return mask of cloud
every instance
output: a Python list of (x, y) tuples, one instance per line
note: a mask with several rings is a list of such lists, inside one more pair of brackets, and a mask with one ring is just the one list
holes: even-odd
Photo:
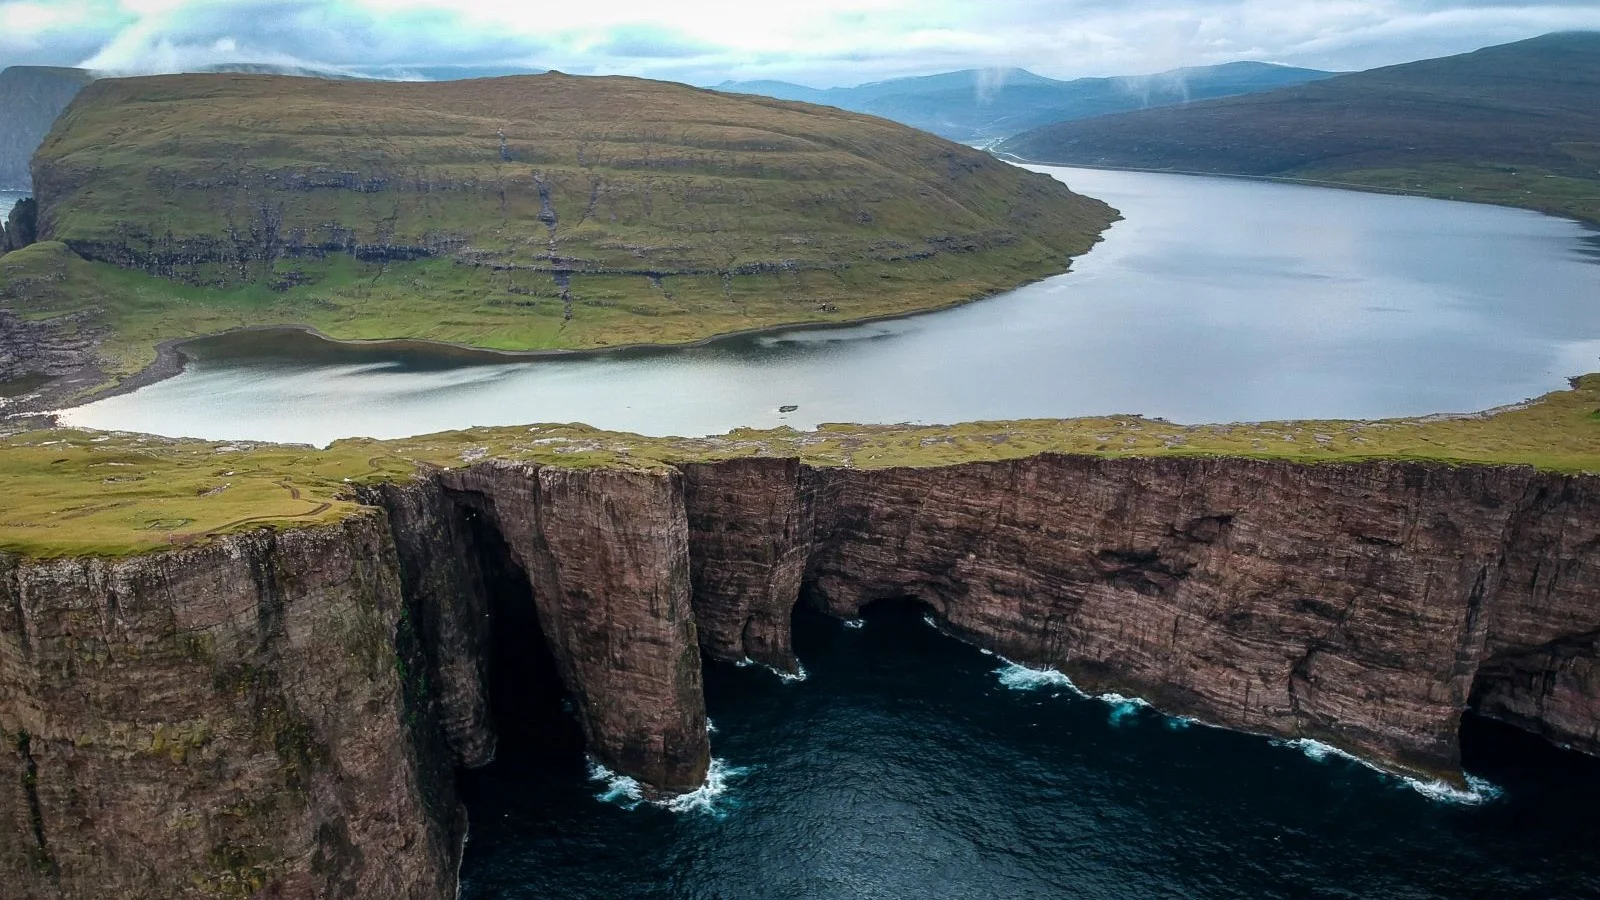
[(625, 73), (709, 84), (732, 78), (781, 78), (825, 86), (960, 68), (1022, 67), (1053, 77), (1141, 73), (1250, 58), (1347, 70), (1442, 55), (1558, 30), (1600, 28), (1600, 0), (1463, 0), (987, 0), (808, 0), (801, 2), (730, 0), (609, 0), (556, 4), (494, 0), (0, 0), (0, 63), (78, 64), (116, 72), (180, 71), (218, 63), (263, 62), (384, 74), (444, 65), (517, 67), (600, 74)]

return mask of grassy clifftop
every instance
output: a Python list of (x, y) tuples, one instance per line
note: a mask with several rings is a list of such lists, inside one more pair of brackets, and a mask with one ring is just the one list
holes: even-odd
[(229, 325), (305, 323), (341, 338), (403, 337), (454, 341), (501, 349), (585, 348), (641, 342), (682, 342), (731, 331), (789, 323), (843, 320), (939, 308), (1060, 272), (1094, 243), (1115, 212), (1049, 179), (1015, 169), (976, 151), (878, 119), (830, 109), (627, 78), (581, 78), (557, 74), (439, 83), (342, 82), (286, 77), (213, 74), (102, 80), (87, 87), (59, 121), (34, 160), (42, 240), (59, 242), (93, 264), (74, 277), (97, 282), (109, 317), (149, 338), (180, 337)]
[(1461, 55), (1377, 69), (1269, 92), (1047, 126), (1008, 139), (999, 149), (1035, 161), (1285, 177), (1388, 189), (1530, 208), (1600, 223), (1600, 32), (1554, 34)]
[(935, 466), (1022, 458), (1047, 453), (1077, 453), (1111, 457), (1232, 456), (1310, 464), (1388, 460), (1527, 465), (1560, 472), (1600, 472), (1600, 374), (1575, 380), (1572, 387), (1520, 406), (1479, 414), (1371, 422), (1315, 421), (1189, 426), (1131, 416), (979, 423), (930, 427), (830, 425), (813, 432), (743, 430), (701, 439), (659, 438), (604, 432), (580, 424), (473, 429), (390, 441), (344, 440), (322, 450), (301, 446), (168, 439), (150, 436), (61, 430), (34, 432), (0, 439), (0, 482), (8, 491), (0, 516), (0, 550), (39, 556), (120, 555), (149, 551), (263, 526), (287, 527), (336, 521), (361, 510), (352, 487), (362, 483), (405, 480), (430, 467), (467, 465), (490, 458), (563, 466), (653, 469), (678, 463), (746, 457), (798, 458), (811, 465), (852, 467)]

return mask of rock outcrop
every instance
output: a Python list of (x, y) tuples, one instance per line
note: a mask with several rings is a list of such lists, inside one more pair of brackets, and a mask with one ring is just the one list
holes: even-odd
[(206, 546), (126, 559), (0, 560), (0, 891), (9, 900), (42, 898), (341, 897), (439, 898), (452, 896), (456, 856), (464, 825), (448, 780), (424, 781), (429, 749), (404, 701), (395, 637), (404, 610), (395, 552), (381, 515), (368, 514), (335, 526), (279, 534), (256, 532)]
[[(795, 670), (788, 619), (800, 601), (847, 618), (878, 599), (917, 597), (950, 632), (1021, 663), (1061, 668), (1087, 689), (1140, 695), (1165, 709), (1236, 729), (1328, 742), (1398, 772), (1459, 782), (1459, 721), (1470, 708), (1587, 753), (1600, 753), (1600, 478), (1520, 468), (1389, 462), (1318, 465), (1203, 457), (1120, 458), (1044, 455), (1019, 460), (918, 468), (813, 467), (794, 459), (725, 460), (639, 470), (545, 466), (489, 460), (361, 490), (368, 511), (340, 526), (250, 535), (123, 560), (7, 560), (0, 572), (0, 716), (10, 773), (0, 791), (0, 880), (15, 897), (449, 897), (463, 819), (452, 788), (454, 767), (484, 765), (495, 753), (494, 704), (488, 656), (501, 646), (548, 653), (595, 760), (665, 793), (691, 789), (705, 776), (710, 752), (701, 687), (701, 655)], [(515, 598), (495, 593), (507, 576), (527, 585)], [(531, 603), (533, 615), (501, 616), (505, 602)]]

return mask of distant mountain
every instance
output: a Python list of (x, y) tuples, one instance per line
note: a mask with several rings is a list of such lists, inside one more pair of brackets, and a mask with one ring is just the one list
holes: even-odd
[(1554, 34), (1465, 54), (1373, 70), (1266, 93), (1046, 126), (1003, 141), (996, 150), (1033, 161), (1291, 177), (1410, 191), (1532, 208), (1600, 222), (1600, 32)]
[(0, 71), (0, 127), (0, 190), (31, 190), (29, 160), (60, 113), (83, 86), (93, 78), (82, 69), (28, 66), (13, 66)]
[(967, 143), (983, 143), (1050, 123), (1203, 99), (1262, 91), (1332, 77), (1333, 73), (1254, 62), (1241, 62), (1215, 66), (1179, 69), (1153, 75), (1055, 80), (1019, 68), (971, 70), (871, 83), (849, 88), (818, 89), (779, 81), (724, 82), (716, 90), (816, 103), (877, 115)]

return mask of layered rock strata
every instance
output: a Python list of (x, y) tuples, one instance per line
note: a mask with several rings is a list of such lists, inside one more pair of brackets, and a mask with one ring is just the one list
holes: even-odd
[[(0, 876), (17, 897), (450, 896), (462, 817), (453, 793), (453, 768), (486, 764), (496, 751), (491, 696), (489, 653), (507, 645), (549, 652), (594, 758), (664, 793), (692, 789), (705, 775), (710, 752), (701, 687), (701, 655), (795, 670), (788, 620), (800, 601), (848, 618), (876, 599), (916, 597), (953, 633), (1023, 664), (1060, 667), (1087, 689), (1142, 695), (1166, 710), (1253, 732), (1326, 741), (1400, 772), (1459, 781), (1459, 719), (1470, 708), (1588, 753), (1600, 753), (1600, 479), (1505, 467), (1393, 463), (1314, 465), (1218, 458), (1109, 458), (1044, 455), (1015, 461), (865, 470), (765, 458), (695, 463), (644, 471), (486, 462), (363, 490), (370, 512), (335, 527), (242, 536), (125, 560), (6, 561), (0, 584), (0, 715), (10, 772), (0, 790)], [(490, 570), (525, 581), (535, 616), (498, 617)], [(515, 622), (525, 634), (492, 634), (497, 622)]]
[(455, 857), (464, 824), (448, 780), (424, 780), (428, 750), (413, 734), (393, 638), (404, 610), (396, 556), (381, 514), (368, 514), (336, 526), (231, 537), (206, 546), (122, 560), (0, 561), (0, 895), (9, 898), (349, 897), (440, 898), (452, 895)]

